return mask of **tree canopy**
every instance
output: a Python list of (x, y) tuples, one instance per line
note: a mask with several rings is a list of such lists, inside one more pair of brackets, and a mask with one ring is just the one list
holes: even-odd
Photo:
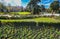
[(7, 8), (6, 7), (3, 3), (0, 3), (0, 12), (6, 12)]
[(37, 4), (42, 0), (30, 0), (30, 1), (27, 6), (27, 7), (31, 12), (33, 14), (38, 14), (40, 10), (40, 6)]
[(51, 4), (50, 6), (51, 10), (55, 11), (59, 10), (59, 1), (55, 1), (52, 3)]

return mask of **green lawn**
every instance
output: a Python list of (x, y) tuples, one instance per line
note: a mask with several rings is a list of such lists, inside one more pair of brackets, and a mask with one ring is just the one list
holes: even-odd
[(27, 15), (32, 13), (29, 12), (12, 12), (9, 14), (14, 14), (23, 15)]
[(0, 20), (2, 22), (23, 22), (21, 21), (26, 22), (32, 22), (30, 21), (37, 22), (46, 22), (51, 23), (49, 22), (55, 23), (60, 22), (60, 21), (55, 19), (46, 17), (47, 18), (43, 17), (39, 17), (39, 18), (28, 19), (24, 19), (12, 20), (11, 19), (7, 20)]
[(4, 14), (4, 12), (0, 12), (0, 16), (2, 14)]
[[(14, 24), (13, 23), (5, 23), (5, 22), (32, 22), (33, 21), (33, 22), (47, 22), (47, 23), (57, 23), (60, 22), (59, 20), (53, 18), (49, 18), (49, 17), (39, 17), (39, 18), (31, 18), (31, 19), (14, 19), (12, 20), (12, 19), (7, 19), (8, 20), (0, 19), (0, 20), (4, 24), (0, 27), (0, 37), (1, 39), (25, 39), (26, 38), (26, 39), (59, 39), (60, 36), (60, 31), (59, 28), (55, 28), (55, 26), (54, 27), (53, 26), (43, 26), (43, 25), (41, 27), (40, 26), (21, 26), (17, 24), (17, 25)], [(14, 15), (14, 14), (19, 14), (19, 15), (27, 15), (29, 13), (30, 14), (29, 12), (11, 12), (12, 15)], [(17, 26), (18, 25), (18, 26)], [(57, 25), (56, 25), (57, 26)]]
[[(12, 20), (11, 19), (7, 20), (0, 20), (2, 22), (23, 22), (21, 21), (28, 22), (32, 22), (30, 21), (37, 22), (46, 22), (50, 23), (51, 22), (55, 23), (60, 22), (60, 21), (52, 18), (46, 17), (41, 17), (37, 18), (29, 19), (24, 19)], [(15, 14), (18, 15), (27, 15), (32, 13), (28, 12), (11, 12), (8, 14), (15, 15)], [(1, 11), (0, 14), (3, 14)]]
[(8, 13), (0, 12), (0, 14), (9, 14), (16, 15), (14, 14), (19, 15), (27, 15), (32, 13), (28, 12), (10, 12)]

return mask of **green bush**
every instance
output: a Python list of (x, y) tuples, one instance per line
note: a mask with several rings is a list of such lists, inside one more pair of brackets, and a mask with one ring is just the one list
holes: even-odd
[(8, 23), (3, 25), (0, 27), (0, 38), (3, 39), (3, 38), (6, 39), (60, 39), (59, 37), (60, 35), (60, 30), (59, 29), (52, 26), (17, 26), (19, 25), (15, 26), (13, 25), (15, 24)]

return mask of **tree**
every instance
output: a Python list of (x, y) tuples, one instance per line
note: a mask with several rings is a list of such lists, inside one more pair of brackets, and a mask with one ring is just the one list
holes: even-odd
[(59, 1), (54, 1), (53, 4), (52, 2), (50, 6), (51, 10), (58, 12), (56, 11), (59, 10)]
[(3, 5), (4, 4), (0, 3), (0, 12), (3, 12), (3, 8), (2, 10)]
[(60, 6), (59, 9), (58, 13), (60, 13)]
[(32, 14), (39, 14), (40, 10), (40, 6), (37, 4), (41, 1), (39, 0), (30, 0), (30, 1), (27, 6), (27, 8), (30, 12), (31, 11)]
[(11, 12), (11, 4), (9, 3), (7, 7), (7, 12)]
[(44, 12), (45, 12), (45, 6), (43, 5), (41, 5), (41, 11)]
[(0, 12), (6, 12), (7, 10), (6, 6), (2, 3), (0, 3)]

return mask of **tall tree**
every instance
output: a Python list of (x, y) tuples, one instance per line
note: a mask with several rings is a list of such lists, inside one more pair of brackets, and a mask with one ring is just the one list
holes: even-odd
[(6, 7), (3, 3), (0, 3), (0, 12), (6, 12), (7, 8)]
[(44, 12), (45, 10), (45, 6), (43, 5), (41, 5), (41, 11)]
[(52, 3), (51, 4), (50, 6), (51, 10), (55, 11), (59, 10), (59, 1), (55, 1)]
[(30, 0), (30, 1), (27, 6), (27, 7), (31, 12), (33, 14), (39, 14), (40, 8), (41, 7), (37, 4), (42, 0)]

